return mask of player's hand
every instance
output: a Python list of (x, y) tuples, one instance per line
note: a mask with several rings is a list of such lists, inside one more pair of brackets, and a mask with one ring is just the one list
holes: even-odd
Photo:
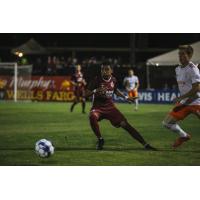
[(173, 99), (173, 103), (178, 103), (183, 99), (181, 97), (177, 97)]
[(71, 84), (74, 86), (77, 86), (78, 84), (72, 81), (71, 80)]
[(85, 80), (82, 81), (82, 82), (85, 87), (87, 84)]

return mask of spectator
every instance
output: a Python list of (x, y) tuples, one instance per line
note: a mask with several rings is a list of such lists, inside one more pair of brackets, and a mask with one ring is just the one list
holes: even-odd
[(170, 89), (167, 83), (165, 83), (163, 89), (164, 90), (169, 90)]
[(55, 61), (56, 65), (56, 74), (58, 75), (62, 75), (63, 69), (63, 65), (61, 63), (59, 58), (57, 57)]
[(51, 56), (48, 57), (47, 66), (47, 75), (55, 75), (56, 73), (56, 67), (55, 62), (56, 58), (55, 55), (52, 59)]
[(176, 84), (173, 84), (172, 87), (173, 90), (177, 90), (178, 88)]
[(40, 75), (45, 73), (45, 66), (44, 66), (40, 57), (39, 56), (36, 60), (36, 61), (33, 66), (33, 73), (36, 75)]

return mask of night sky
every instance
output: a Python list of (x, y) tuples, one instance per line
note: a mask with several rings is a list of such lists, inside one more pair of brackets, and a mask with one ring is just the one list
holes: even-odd
[[(21, 34), (0, 34), (0, 47), (15, 47), (27, 41), (31, 38), (36, 39), (41, 45), (46, 46), (51, 46), (74, 47), (129, 47), (130, 38), (130, 34), (126, 33), (121, 34), (115, 33), (97, 34), (99, 33), (80, 34), (82, 33), (74, 34), (62, 33), (54, 34), (42, 33), (44, 34), (37, 33), (39, 34), (31, 34), (23, 33), (25, 34), (19, 33)], [(141, 34), (137, 33), (136, 36), (136, 47), (138, 39), (142, 40), (148, 38), (148, 47), (159, 48), (176, 48), (180, 44), (192, 43), (200, 40), (200, 34), (188, 34), (190, 33), (184, 34), (174, 34), (176, 33), (171, 34), (161, 33), (162, 34), (157, 33), (147, 34)]]

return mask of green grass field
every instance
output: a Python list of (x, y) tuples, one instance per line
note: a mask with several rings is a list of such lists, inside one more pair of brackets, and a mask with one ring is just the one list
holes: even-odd
[[(12, 166), (14, 165), (25, 166), (46, 165), (93, 166), (116, 166), (151, 165), (155, 166), (176, 165), (200, 165), (200, 124), (198, 119), (194, 116), (190, 116), (180, 125), (192, 135), (192, 140), (185, 144), (175, 151), (171, 150), (171, 145), (175, 139), (176, 135), (163, 128), (161, 122), (164, 117), (171, 107), (171, 105), (141, 105), (138, 112), (134, 112), (131, 104), (117, 104), (118, 108), (122, 111), (133, 126), (138, 129), (147, 141), (160, 150), (153, 152), (145, 151), (142, 146), (130, 137), (128, 133), (121, 129), (117, 129), (111, 126), (109, 122), (104, 120), (99, 124), (106, 143), (104, 151), (96, 151), (95, 148), (96, 139), (90, 128), (88, 118), (88, 114), (84, 115), (80, 112), (81, 108), (79, 104), (76, 108), (73, 114), (69, 113), (70, 104), (66, 103), (10, 103), (0, 102), (0, 165)], [(41, 138), (45, 138), (53, 141), (55, 148), (55, 153), (52, 157), (44, 159), (40, 158), (35, 154), (34, 149), (35, 142)], [(89, 112), (90, 102), (87, 105), (87, 113)]]

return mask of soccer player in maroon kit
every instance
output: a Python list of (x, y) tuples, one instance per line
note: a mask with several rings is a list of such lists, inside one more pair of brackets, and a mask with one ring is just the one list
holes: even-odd
[(136, 129), (132, 127), (124, 116), (115, 106), (113, 102), (112, 97), (113, 93), (125, 99), (130, 102), (134, 101), (134, 98), (128, 97), (122, 94), (117, 88), (117, 83), (116, 79), (112, 74), (112, 67), (108, 64), (103, 64), (101, 67), (101, 77), (95, 77), (95, 79), (91, 82), (86, 90), (86, 95), (87, 97), (93, 95), (93, 104), (89, 115), (90, 123), (91, 127), (97, 138), (98, 139), (96, 148), (97, 150), (101, 150), (103, 149), (104, 141), (101, 134), (98, 123), (100, 120), (105, 119), (109, 120), (113, 126), (117, 128), (120, 127), (127, 131), (131, 136), (143, 145), (146, 150), (156, 150), (156, 149), (147, 143)]
[(86, 102), (85, 97), (85, 90), (86, 82), (81, 71), (81, 66), (79, 65), (77, 65), (76, 72), (73, 77), (71, 82), (74, 86), (75, 87), (74, 92), (75, 97), (72, 105), (71, 106), (70, 111), (73, 112), (73, 110), (76, 104), (80, 102), (82, 102), (82, 113), (85, 113), (85, 104), (86, 106), (85, 100)]

